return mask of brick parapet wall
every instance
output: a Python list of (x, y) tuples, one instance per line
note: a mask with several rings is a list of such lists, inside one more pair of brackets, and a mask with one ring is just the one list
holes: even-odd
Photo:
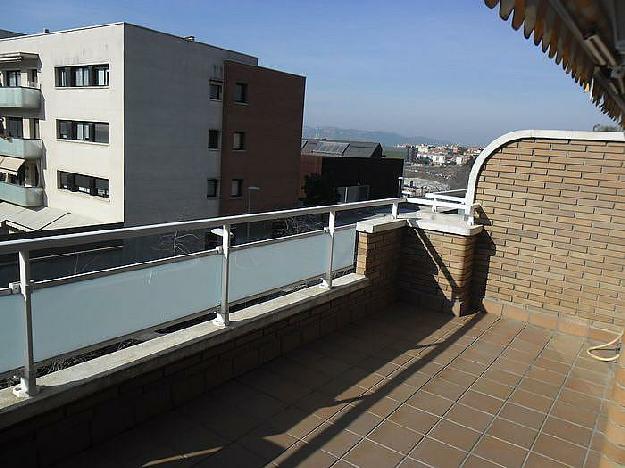
[(451, 312), (456, 315), (462, 315), (472, 312), (471, 303), (471, 290), (475, 236), (464, 236), (409, 227), (405, 227), (402, 233), (402, 249), (399, 285), (402, 299), (431, 310), (442, 312)]
[(511, 304), (528, 312), (585, 319), (589, 321), (625, 325), (625, 192), (625, 144), (617, 142), (535, 139), (527, 139), (506, 144), (495, 151), (483, 166), (477, 180), (475, 202), (483, 206), (480, 221), (486, 228), (477, 239), (473, 280), (474, 300), (479, 305), (483, 299), (498, 304)]
[[(360, 320), (369, 314), (383, 312), (386, 306), (397, 297), (396, 280), (401, 231), (396, 229), (373, 234), (359, 233), (357, 249), (357, 271), (367, 276), (366, 285), (345, 293), (336, 294), (326, 301), (312, 301), (310, 308), (213, 346), (204, 346), (202, 351), (176, 358), (176, 349), (170, 355), (157, 357), (162, 363), (156, 366), (150, 361), (150, 370), (141, 372), (142, 363), (138, 364), (131, 377), (74, 399), (61, 392), (58, 406), (0, 430), (0, 465), (30, 467), (48, 466), (131, 428), (157, 415), (179, 406), (224, 382), (311, 341), (336, 330), (351, 322)], [(109, 382), (116, 382), (110, 374), (101, 378)], [(45, 392), (36, 398), (45, 398)]]

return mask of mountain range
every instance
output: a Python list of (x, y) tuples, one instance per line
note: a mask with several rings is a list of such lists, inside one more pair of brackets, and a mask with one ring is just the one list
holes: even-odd
[(391, 147), (400, 144), (409, 144), (416, 145), (420, 144), (441, 145), (451, 144), (451, 142), (444, 140), (422, 136), (405, 136), (394, 132), (376, 131), (369, 131), (353, 129), (346, 129), (334, 127), (318, 127), (304, 126), (303, 131), (303, 138), (315, 138), (341, 140), (372, 141), (379, 142), (386, 147)]

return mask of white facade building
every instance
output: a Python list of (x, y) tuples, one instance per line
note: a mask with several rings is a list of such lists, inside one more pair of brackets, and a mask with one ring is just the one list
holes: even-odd
[(128, 225), (216, 216), (219, 210), (219, 199), (207, 197), (206, 181), (220, 178), (221, 146), (208, 138), (221, 140), (224, 61), (233, 61), (253, 66), (258, 64), (258, 58), (125, 23), (117, 23), (51, 33), (45, 33), (0, 39), (0, 114), (4, 121), (4, 135), (0, 140), (0, 201), (27, 208), (45, 207), (54, 208), (102, 223), (123, 222)]
[(443, 154), (430, 154), (429, 157), (431, 157), (434, 165), (443, 165), (447, 163), (447, 155)]

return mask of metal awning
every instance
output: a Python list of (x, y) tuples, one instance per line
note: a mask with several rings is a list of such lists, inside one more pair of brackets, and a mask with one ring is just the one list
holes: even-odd
[(39, 57), (39, 55), (35, 53), (17, 52), (11, 52), (7, 53), (0, 53), (0, 64), (9, 63), (16, 63), (27, 60), (37, 60)]
[(10, 174), (17, 175), (18, 171), (26, 161), (24, 159), (5, 156), (6, 157), (0, 157), (0, 172), (5, 172)]
[(552, 58), (590, 94), (593, 103), (599, 107), (603, 112), (623, 125), (625, 120), (625, 2), (617, 0), (483, 0), (490, 9), (499, 6), (499, 15), (506, 22), (512, 16), (511, 24), (515, 31), (523, 27), (524, 36), (528, 39), (533, 35), (533, 42)]
[(94, 226), (103, 223), (97, 220), (50, 207), (28, 208), (19, 206), (6, 202), (0, 202), (0, 223), (4, 222), (11, 228), (18, 231), (54, 230), (86, 226)]

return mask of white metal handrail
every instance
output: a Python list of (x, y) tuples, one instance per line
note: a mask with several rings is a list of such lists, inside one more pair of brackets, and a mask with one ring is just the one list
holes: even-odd
[(198, 220), (166, 223), (148, 225), (59, 235), (33, 239), (19, 239), (10, 241), (0, 242), (0, 255), (14, 253), (24, 250), (37, 250), (62, 247), (113, 240), (121, 240), (180, 231), (208, 230), (228, 225), (250, 223), (308, 215), (323, 214), (353, 210), (362, 208), (388, 206), (405, 202), (406, 198), (388, 198), (384, 199), (365, 201), (336, 205), (311, 207), (260, 213), (238, 215)]
[[(25, 347), (24, 352), (24, 371), (19, 384), (13, 391), (20, 396), (32, 396), (38, 392), (36, 381), (36, 366), (33, 349), (32, 300), (33, 289), (39, 285), (32, 280), (30, 268), (30, 252), (37, 250), (71, 246), (106, 241), (128, 239), (168, 233), (179, 230), (186, 231), (219, 229), (223, 244), (218, 250), (222, 258), (221, 277), (222, 275), (220, 308), (215, 323), (224, 326), (230, 325), (229, 310), (229, 285), (230, 255), (233, 248), (230, 234), (232, 225), (280, 219), (308, 215), (329, 214), (328, 226), (324, 229), (328, 234), (329, 252), (323, 287), (332, 288), (333, 266), (333, 255), (336, 229), (335, 222), (337, 212), (353, 210), (364, 208), (391, 206), (391, 216), (396, 219), (399, 215), (399, 205), (404, 202), (420, 205), (431, 206), (434, 212), (439, 207), (443, 207), (461, 210), (468, 214), (472, 212), (472, 208), (461, 204), (421, 198), (387, 198), (382, 199), (327, 206), (321, 206), (261, 213), (230, 216), (191, 221), (175, 222), (59, 235), (33, 239), (22, 239), (0, 242), (0, 255), (18, 253), (20, 274), (19, 289), (14, 287), (13, 293), (19, 292), (23, 299), (25, 319), (24, 324)], [(177, 257), (170, 261), (180, 261)]]
[(427, 193), (425, 196), (426, 198), (431, 199), (464, 203), (464, 196), (466, 193), (466, 189), (456, 189), (452, 190), (437, 192)]

